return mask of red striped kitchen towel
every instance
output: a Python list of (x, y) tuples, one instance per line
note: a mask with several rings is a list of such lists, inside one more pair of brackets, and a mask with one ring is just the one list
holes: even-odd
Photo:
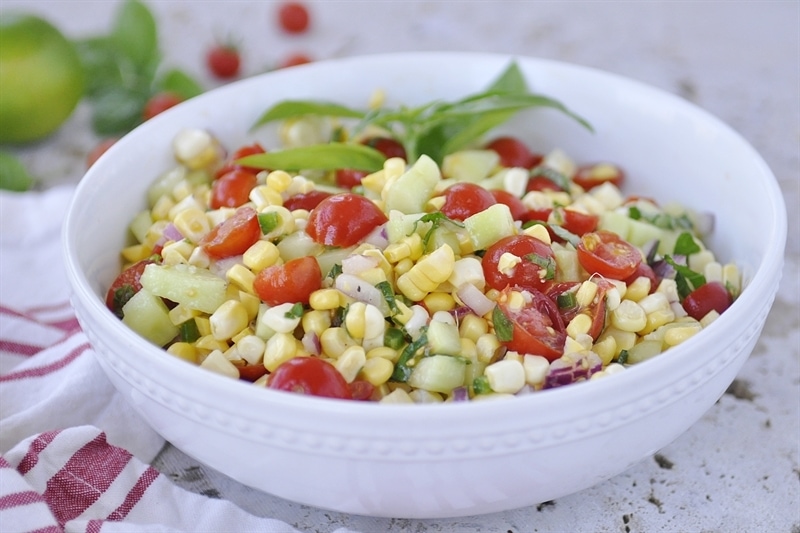
[(282, 521), (251, 516), (230, 502), (194, 494), (174, 485), (167, 476), (158, 473), (149, 464), (165, 443), (125, 403), (103, 373), (71, 309), (60, 244), (61, 223), (74, 188), (65, 186), (41, 192), (0, 193), (0, 532), (56, 532), (245, 531), (293, 532), (298, 531)]

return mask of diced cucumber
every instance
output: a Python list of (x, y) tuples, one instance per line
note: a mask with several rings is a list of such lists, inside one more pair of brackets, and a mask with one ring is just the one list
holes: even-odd
[(610, 231), (617, 234), (623, 239), (627, 240), (629, 235), (631, 219), (625, 214), (615, 211), (604, 211), (601, 215), (598, 224), (598, 229), (603, 230)]
[(142, 289), (132, 296), (123, 307), (123, 322), (134, 331), (151, 342), (159, 346), (164, 346), (178, 335), (180, 329), (172, 323), (169, 317), (169, 310), (161, 299), (146, 289)]
[(406, 214), (396, 210), (389, 213), (389, 220), (386, 225), (387, 238), (390, 243), (396, 243), (414, 232), (424, 235), (431, 229), (433, 223), (427, 222), (420, 222), (420, 219), (427, 214), (423, 212)]
[[(277, 245), (281, 258), (286, 261), (306, 256), (315, 256), (319, 254), (323, 251), (324, 247), (315, 241), (304, 231), (295, 231), (282, 239)], [(328, 272), (323, 270), (323, 274)]]
[(582, 279), (580, 262), (579, 264), (576, 250), (562, 247), (557, 248), (553, 246), (554, 255), (556, 263), (556, 269), (557, 281), (561, 282), (574, 281), (579, 281)]
[(437, 227), (430, 235), (426, 251), (431, 252), (446, 244), (453, 250), (460, 250), (461, 246), (458, 236), (455, 232), (445, 227)]
[(471, 216), (464, 220), (464, 225), (469, 235), (475, 250), (482, 250), (487, 248), (500, 239), (515, 234), (516, 229), (512, 215), (508, 206), (501, 203), (497, 203), (482, 211)]
[(129, 227), (132, 234), (136, 240), (140, 244), (145, 242), (147, 233), (153, 223), (153, 221), (149, 210), (143, 210), (136, 215), (132, 221)]
[(467, 361), (463, 358), (437, 354), (420, 359), (413, 368), (407, 383), (412, 387), (429, 391), (448, 394), (455, 388), (463, 385), (466, 373)]
[(187, 174), (187, 168), (182, 166), (178, 166), (160, 175), (147, 190), (148, 205), (152, 208), (159, 199), (166, 195), (170, 196), (175, 186), (182, 180), (186, 178)]
[(527, 186), (529, 179), (529, 173), (526, 169), (515, 167), (502, 169), (495, 174), (481, 181), (479, 184), (483, 187), (490, 190), (495, 189), (502, 189), (520, 198), (525, 195)]
[(447, 355), (458, 355), (461, 351), (461, 343), (459, 331), (456, 325), (443, 322), (436, 320), (432, 320), (428, 326), (427, 335), (428, 342), (431, 353)]
[(227, 282), (223, 279), (207, 270), (184, 264), (168, 265), (149, 264), (145, 269), (140, 280), (143, 287), (155, 295), (183, 305), (188, 308), (211, 314), (226, 300)]
[(270, 307), (267, 303), (260, 302), (256, 320), (255, 321), (255, 335), (266, 341), (270, 338), (277, 333), (262, 320), (263, 316)]
[(463, 150), (446, 155), (442, 164), (442, 174), (453, 180), (471, 182), (475, 183), (488, 177), (490, 173), (499, 163), (500, 158), (496, 151), (492, 150), (486, 150), (477, 149), (473, 150)]
[(441, 174), (437, 165), (428, 155), (422, 155), (408, 170), (394, 181), (388, 184), (386, 188), (385, 201), (387, 211), (396, 210), (406, 213), (414, 213), (423, 212), (426, 204), (441, 178)]
[(316, 256), (316, 258), (323, 276), (327, 276), (331, 271), (333, 267), (337, 264), (341, 265), (344, 258), (352, 254), (355, 248), (356, 247), (349, 247), (347, 248), (332, 248), (323, 252)]
[(627, 364), (633, 364), (638, 363), (651, 358), (662, 353), (662, 342), (658, 340), (642, 340), (628, 350)]
[(649, 223), (638, 220), (629, 220), (629, 230), (627, 240), (635, 246), (640, 247), (652, 241), (656, 240), (660, 241), (663, 240), (665, 235), (668, 231)]

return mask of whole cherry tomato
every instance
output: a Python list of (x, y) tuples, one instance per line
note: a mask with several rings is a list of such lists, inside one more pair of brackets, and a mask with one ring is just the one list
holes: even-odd
[(721, 282), (713, 281), (704, 284), (697, 288), (687, 295), (683, 301), (683, 307), (689, 315), (697, 320), (700, 320), (713, 310), (721, 314), (731, 305), (732, 299), (729, 293), (725, 287)]
[(176, 106), (183, 101), (182, 97), (174, 93), (168, 92), (162, 92), (154, 95), (147, 101), (143, 110), (143, 118), (145, 121), (150, 119), (172, 107)]
[(296, 2), (286, 2), (279, 6), (278, 13), (278, 19), (280, 27), (285, 31), (289, 33), (303, 33), (308, 29), (310, 18), (308, 10), (302, 3)]
[(220, 259), (242, 254), (261, 237), (261, 229), (256, 212), (252, 207), (246, 206), (238, 209), (231, 217), (214, 227), (200, 242), (200, 246), (212, 259)]
[(347, 382), (338, 370), (330, 363), (320, 358), (311, 356), (312, 357), (295, 357), (279, 365), (268, 379), (267, 384), (268, 388), (296, 393), (329, 398), (352, 399), (352, 394)]
[[(551, 282), (556, 274), (556, 265), (554, 253), (549, 245), (534, 237), (524, 234), (506, 237), (501, 239), (487, 249), (482, 259), (483, 273), (488, 285), (497, 290), (503, 290), (508, 287), (516, 287), (529, 290), (540, 290)], [(511, 267), (503, 268), (500, 263), (502, 256), (507, 253), (518, 258), (519, 262)]]
[(324, 199), (310, 212), (305, 232), (315, 241), (328, 246), (345, 247), (352, 246), (359, 242), (378, 226), (388, 221), (386, 215), (370, 200), (362, 196), (352, 193), (339, 193)]
[(578, 261), (585, 270), (591, 274), (598, 274), (605, 277), (618, 280), (624, 280), (630, 277), (636, 270), (643, 260), (641, 252), (635, 247), (612, 232), (601, 230), (583, 235), (577, 247)]
[(654, 271), (646, 262), (642, 261), (631, 276), (624, 280), (627, 285), (629, 285), (635, 281), (640, 277), (647, 277), (650, 281), (650, 293), (655, 292), (659, 284), (659, 280)]
[(503, 136), (495, 139), (486, 145), (487, 149), (494, 150), (500, 157), (500, 164), (504, 167), (518, 167), (530, 169), (539, 164), (543, 158), (541, 155), (533, 153), (522, 141), (516, 138), (508, 136)]
[(235, 46), (218, 44), (209, 49), (206, 55), (206, 63), (208, 68), (215, 77), (222, 79), (228, 79), (237, 77), (240, 71), (241, 59), (239, 51)]
[(270, 266), (258, 272), (253, 283), (253, 287), (257, 295), (266, 303), (272, 306), (288, 303), (298, 303), (308, 304), (311, 293), (321, 288), (322, 282), (322, 274), (317, 260), (310, 256), (299, 257), (283, 264)]
[(453, 220), (462, 221), (469, 217), (486, 209), (497, 203), (493, 194), (486, 189), (477, 184), (466, 182), (459, 182), (448, 187), (444, 192), (445, 201), (441, 208), (441, 212), (449, 218)]
[(592, 232), (596, 229), (599, 222), (599, 216), (567, 208), (559, 207), (554, 209), (553, 216), (558, 223), (568, 231), (578, 236), (581, 236), (587, 233)]
[(257, 183), (256, 175), (246, 170), (240, 169), (235, 169), (224, 174), (215, 180), (212, 185), (210, 204), (211, 209), (217, 209), (223, 207), (238, 207), (248, 202), (250, 193)]

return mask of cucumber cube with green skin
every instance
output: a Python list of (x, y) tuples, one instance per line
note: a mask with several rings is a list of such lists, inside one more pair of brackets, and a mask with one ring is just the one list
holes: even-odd
[(140, 244), (145, 242), (147, 233), (153, 222), (152, 218), (148, 210), (143, 210), (136, 215), (132, 221), (129, 227), (132, 234), (137, 241)]
[(455, 388), (463, 385), (466, 373), (467, 362), (464, 358), (445, 355), (432, 355), (418, 360), (409, 376), (408, 383), (411, 387), (439, 393), (449, 394)]
[(516, 234), (516, 227), (508, 205), (497, 203), (482, 211), (471, 216), (464, 220), (464, 225), (470, 237), (472, 243), (475, 250), (484, 250), (502, 238)]
[(389, 219), (386, 225), (387, 238), (390, 243), (396, 243), (415, 232), (423, 236), (431, 229), (433, 223), (427, 222), (421, 222), (420, 219), (425, 216), (424, 212), (406, 214), (397, 210), (389, 211)]
[(169, 317), (169, 311), (161, 298), (153, 294), (146, 289), (141, 289), (128, 300), (122, 309), (123, 315), (122, 322), (134, 331), (151, 342), (159, 346), (164, 346), (178, 335), (180, 329), (172, 323)]
[(387, 185), (385, 194), (386, 204), (386, 211), (398, 210), (405, 214), (424, 212), (425, 205), (430, 198), (441, 178), (439, 167), (428, 155), (422, 155), (408, 170), (394, 181)]
[(432, 320), (428, 326), (427, 335), (428, 342), (431, 353), (446, 355), (458, 355), (461, 351), (461, 341), (459, 332), (456, 325), (436, 320)]
[(630, 226), (633, 221), (625, 214), (613, 211), (606, 211), (601, 214), (597, 229), (609, 231), (615, 233), (625, 240), (628, 240), (628, 236), (630, 231)]
[(226, 300), (227, 286), (227, 281), (207, 270), (199, 269), (193, 266), (184, 264), (170, 265), (149, 264), (145, 269), (140, 279), (142, 286), (153, 294), (192, 309), (211, 314)]

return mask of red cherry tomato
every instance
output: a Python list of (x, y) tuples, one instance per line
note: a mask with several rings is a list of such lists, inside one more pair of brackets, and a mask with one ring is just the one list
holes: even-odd
[(362, 196), (352, 193), (339, 193), (322, 200), (310, 213), (306, 227), (306, 231), (312, 239), (321, 244), (329, 246), (346, 247), (354, 245), (360, 241), (378, 226), (388, 221), (386, 215), (370, 200)]
[(580, 167), (577, 171), (574, 177), (573, 175), (572, 181), (587, 191), (606, 182), (609, 182), (619, 187), (622, 183), (624, 179), (624, 172), (618, 167), (608, 164), (597, 164)]
[[(529, 235), (521, 234), (503, 238), (488, 248), (482, 259), (483, 272), (488, 285), (497, 290), (503, 290), (508, 287), (516, 287), (529, 290), (540, 290), (552, 281), (556, 273), (555, 257), (551, 247), (544, 242)], [(500, 260), (504, 253), (509, 253), (520, 258), (520, 262), (506, 271), (500, 271)]]
[(659, 280), (654, 271), (646, 262), (642, 261), (631, 276), (624, 280), (627, 285), (629, 285), (635, 281), (640, 277), (647, 277), (650, 281), (650, 293), (654, 293), (658, 286)]
[(308, 55), (300, 53), (295, 53), (288, 56), (279, 64), (278, 68), (285, 68), (311, 63), (312, 59)]
[(529, 209), (522, 203), (521, 199), (509, 192), (501, 189), (496, 189), (490, 191), (495, 200), (496, 203), (502, 203), (509, 207), (513, 220), (522, 220)]
[(365, 401), (370, 399), (374, 393), (376, 387), (366, 380), (355, 380), (349, 384), (349, 387), (353, 400)]
[(721, 282), (714, 281), (705, 283), (686, 296), (683, 302), (683, 306), (689, 315), (697, 320), (700, 320), (713, 310), (721, 314), (731, 305), (732, 299), (725, 287)]
[(206, 64), (211, 73), (216, 77), (222, 79), (229, 79), (238, 76), (240, 69), (241, 59), (239, 51), (236, 47), (228, 45), (215, 45), (206, 53)]
[(526, 189), (527, 192), (536, 191), (563, 191), (563, 188), (561, 187), (552, 180), (544, 176), (539, 175), (530, 178), (527, 184)]
[(567, 324), (579, 314), (584, 314), (590, 317), (592, 321), (588, 333), (592, 338), (596, 340), (603, 330), (605, 323), (606, 300), (605, 295), (608, 290), (614, 286), (611, 283), (602, 279), (597, 279), (598, 290), (591, 304), (583, 306), (577, 304), (572, 307), (562, 308), (558, 306), (558, 297), (568, 292), (573, 292), (577, 290), (582, 282), (561, 282), (550, 286), (546, 292), (546, 296), (555, 302), (564, 324)]
[(308, 11), (304, 5), (298, 2), (285, 2), (278, 8), (278, 19), (280, 27), (285, 31), (289, 33), (304, 33), (308, 28), (310, 19)]
[(603, 230), (583, 235), (577, 247), (577, 253), (578, 261), (585, 270), (591, 274), (598, 274), (605, 277), (618, 280), (624, 280), (630, 277), (641, 263), (643, 258), (641, 252), (635, 247), (612, 232)]
[(335, 173), (335, 179), (337, 186), (346, 189), (351, 189), (361, 184), (362, 179), (370, 173), (370, 172), (353, 169), (338, 169)]
[(99, 143), (91, 150), (87, 156), (86, 163), (86, 169), (90, 168), (107, 150), (116, 143), (118, 139), (116, 137), (112, 138), (108, 138), (103, 140)]
[(216, 172), (215, 177), (216, 179), (231, 171), (239, 169), (246, 170), (255, 174), (256, 174), (264, 169), (244, 166), (234, 163), (238, 160), (250, 155), (255, 155), (264, 153), (267, 151), (258, 143), (253, 143), (253, 144), (240, 147), (231, 156), (226, 164)]
[(533, 301), (521, 309), (513, 309), (504, 303), (499, 304), (499, 308), (512, 324), (512, 338), (501, 343), (509, 349), (522, 354), (540, 355), (552, 361), (560, 357), (563, 353), (566, 336), (563, 323), (554, 302), (538, 291), (532, 291)]
[(176, 106), (183, 101), (182, 97), (174, 93), (167, 92), (163, 92), (154, 95), (147, 101), (143, 110), (143, 118), (145, 121), (150, 119), (172, 107)]
[(263, 376), (267, 373), (267, 368), (262, 364), (258, 363), (256, 364), (249, 364), (242, 366), (238, 367), (239, 373), (239, 379), (250, 382), (254, 382)]
[(248, 206), (240, 208), (228, 219), (214, 227), (200, 242), (201, 247), (212, 259), (220, 259), (242, 254), (260, 238), (261, 230), (256, 211)]
[(106, 306), (118, 316), (122, 317), (122, 308), (129, 299), (142, 288), (140, 280), (142, 274), (147, 265), (155, 263), (155, 259), (146, 259), (137, 262), (122, 271), (113, 282), (107, 291), (106, 300)]
[(210, 205), (211, 209), (217, 209), (221, 207), (238, 207), (248, 202), (250, 193), (257, 183), (256, 175), (246, 170), (237, 169), (227, 172), (213, 182), (211, 194)]
[(534, 153), (520, 140), (516, 138), (507, 136), (503, 136), (495, 139), (486, 145), (486, 148), (497, 152), (500, 157), (500, 164), (504, 167), (518, 167), (530, 169), (539, 164), (542, 160), (542, 156)]
[(323, 200), (332, 195), (330, 193), (319, 190), (313, 190), (306, 193), (299, 193), (288, 198), (284, 201), (283, 206), (290, 211), (301, 209), (309, 211), (313, 209)]
[(581, 236), (587, 233), (592, 232), (596, 229), (599, 222), (599, 216), (585, 213), (571, 209), (558, 207), (554, 211), (554, 216), (557, 222), (568, 231), (578, 236)]
[(295, 357), (279, 365), (268, 379), (267, 384), (268, 388), (296, 393), (329, 398), (352, 399), (352, 394), (346, 380), (332, 364), (322, 359), (313, 357)]
[[(399, 157), (405, 160), (407, 156), (404, 146), (398, 141), (389, 137), (372, 137), (365, 140), (361, 143), (381, 152), (386, 158)], [(350, 189), (361, 184), (361, 179), (370, 173), (365, 171), (354, 169), (338, 169), (335, 175), (336, 182), (339, 187)]]
[(298, 303), (308, 304), (311, 293), (321, 288), (322, 280), (322, 274), (317, 260), (310, 256), (299, 257), (283, 264), (270, 266), (262, 270), (256, 275), (253, 286), (256, 293), (263, 301), (272, 306), (287, 303)]
[(483, 211), (496, 203), (495, 198), (491, 192), (477, 184), (466, 182), (460, 182), (449, 186), (444, 192), (445, 201), (441, 208), (441, 212), (449, 218), (453, 220), (462, 221), (475, 214)]

